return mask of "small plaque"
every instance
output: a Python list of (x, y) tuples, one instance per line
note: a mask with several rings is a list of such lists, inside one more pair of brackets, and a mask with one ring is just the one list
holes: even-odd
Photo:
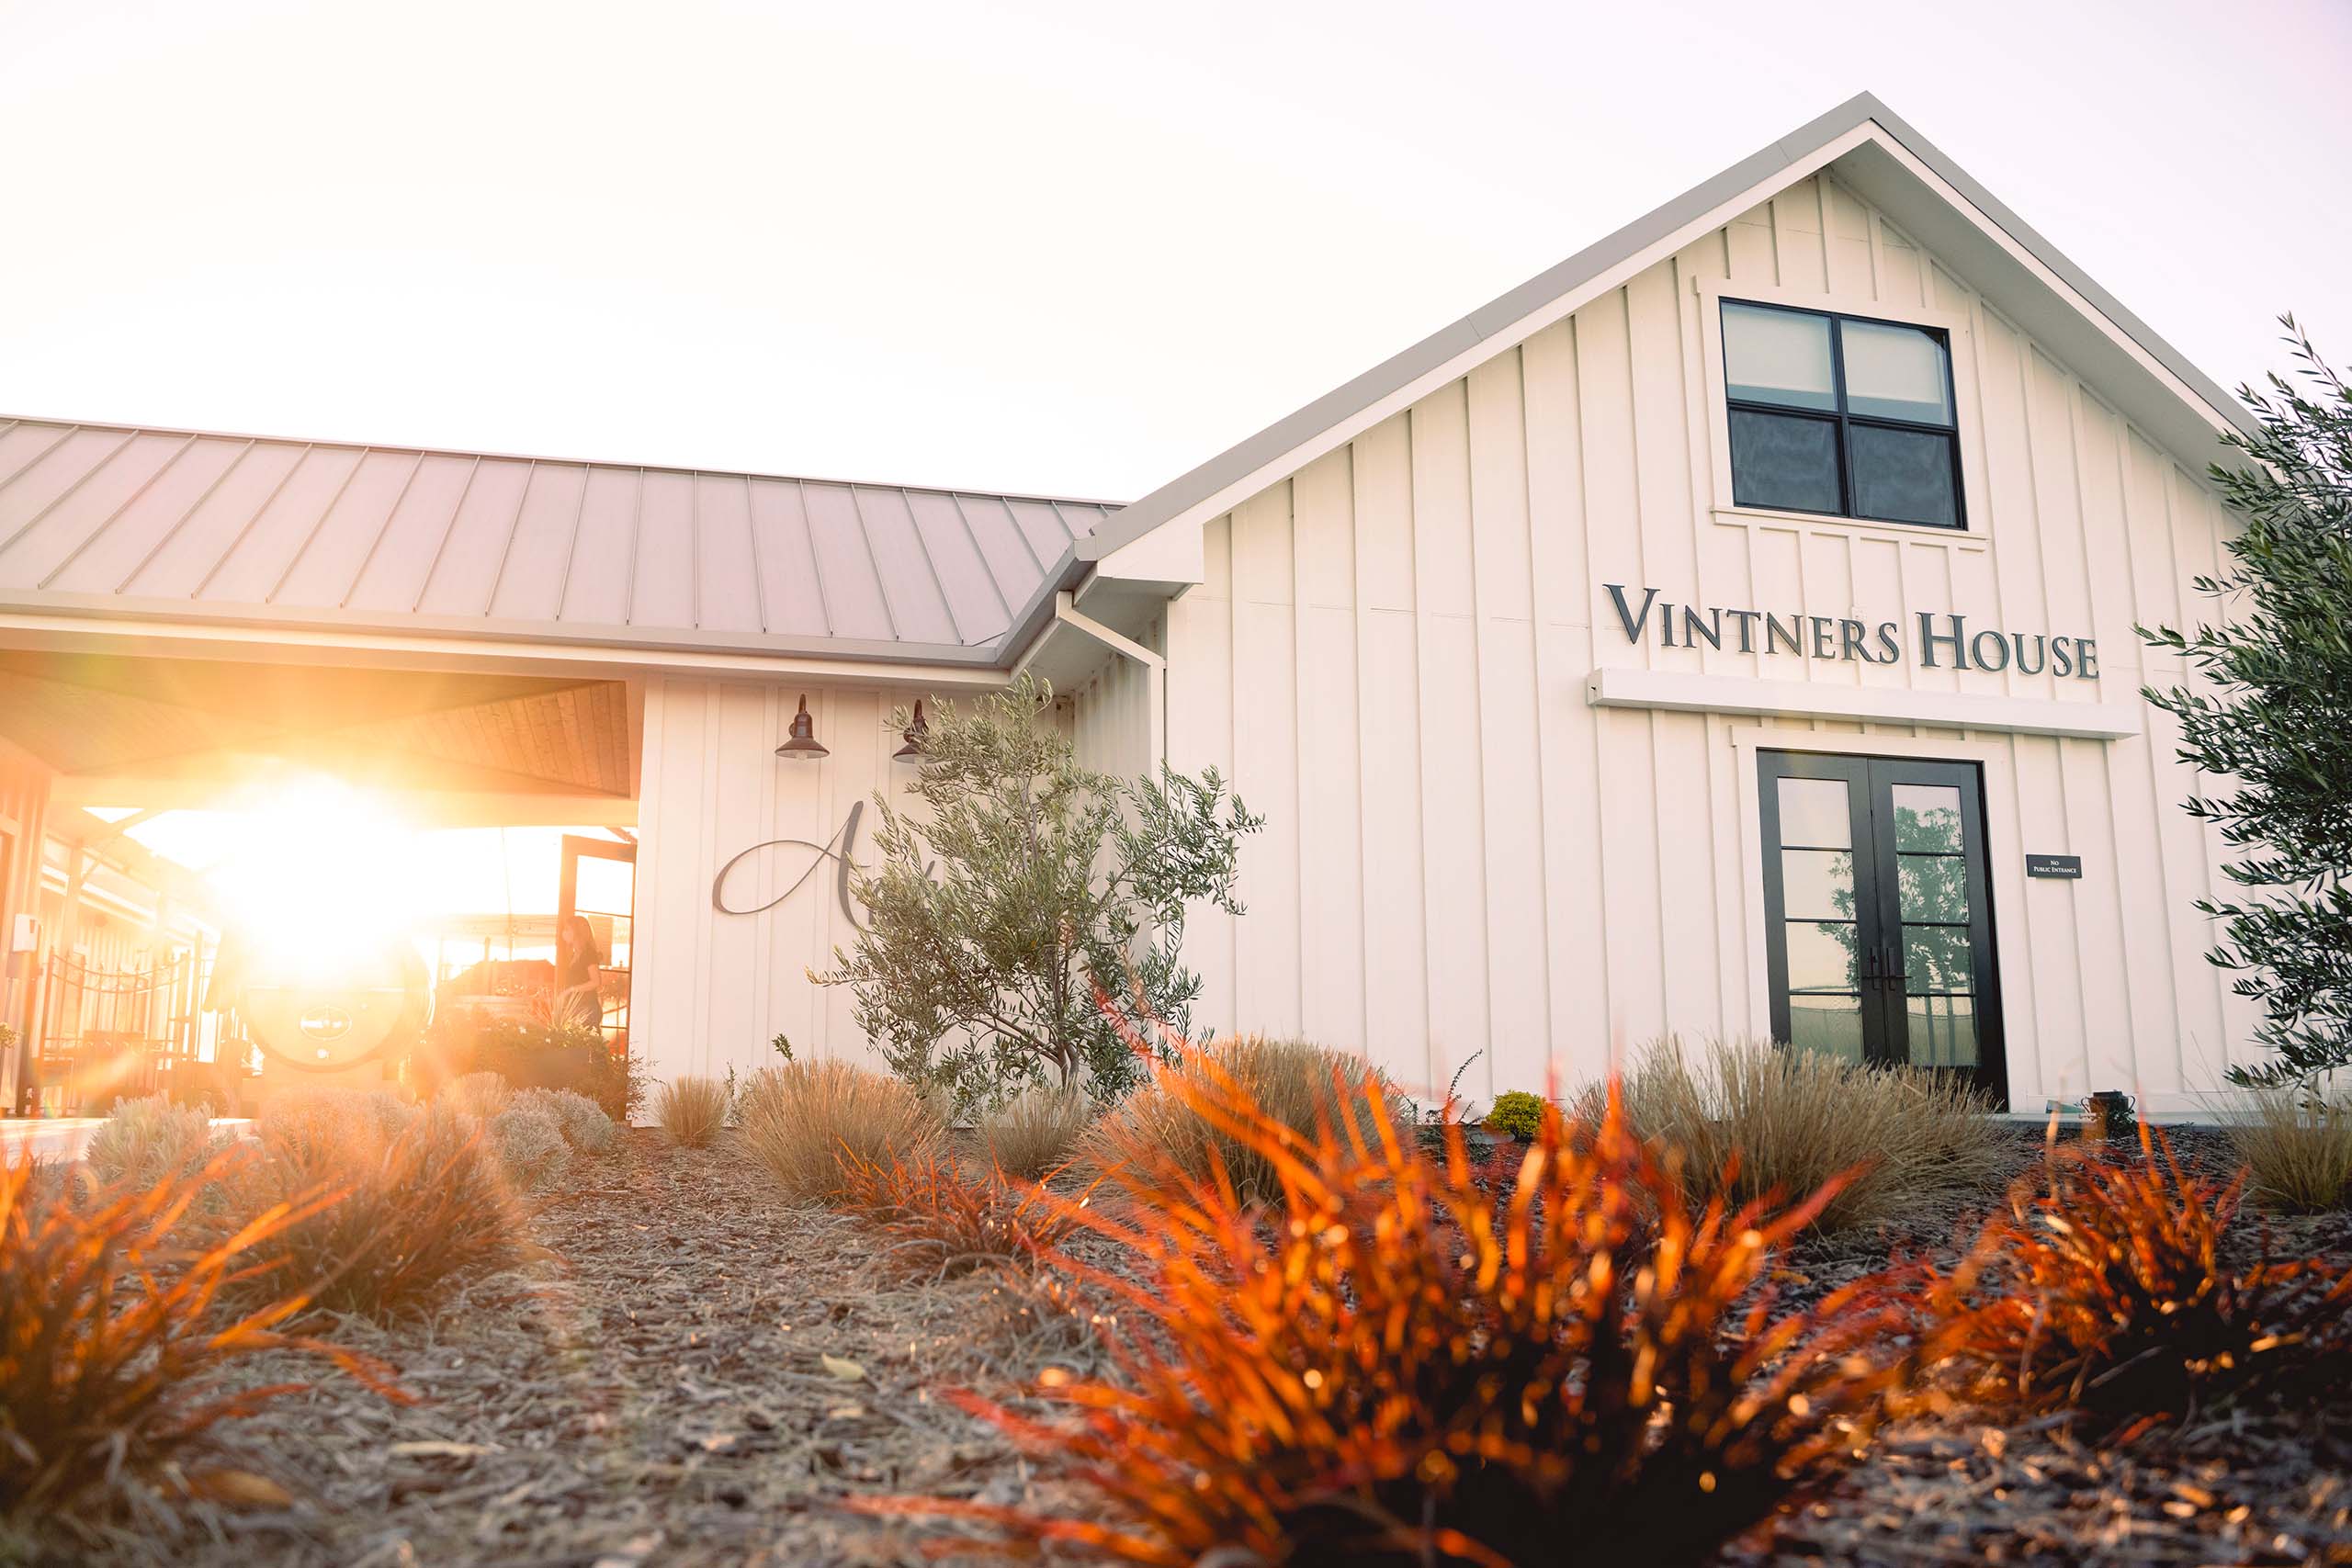
[(2076, 855), (2047, 854), (2028, 854), (2027, 859), (2027, 875), (2038, 878), (2080, 879), (2083, 874), (2081, 857)]

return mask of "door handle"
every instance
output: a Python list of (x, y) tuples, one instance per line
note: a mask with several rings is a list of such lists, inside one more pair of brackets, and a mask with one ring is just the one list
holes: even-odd
[(1859, 986), (1861, 989), (1875, 989), (1880, 982), (1880, 949), (1873, 945), (1861, 950)]
[(1902, 964), (1899, 947), (1889, 947), (1881, 962), (1881, 986), (1900, 994), (1905, 992), (1907, 980), (1907, 974)]

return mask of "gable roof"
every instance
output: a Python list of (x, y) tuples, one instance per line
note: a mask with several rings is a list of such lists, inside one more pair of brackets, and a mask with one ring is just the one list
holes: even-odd
[(1077, 544), (1077, 556), (1107, 574), (1149, 580), (1182, 574), (1167, 554), (1136, 559), (1125, 570), (1111, 558), (1172, 522), (1204, 523), (1638, 273), (1803, 177), (1827, 167), (1895, 218), (2036, 337), (2060, 350), (2077, 370), (2194, 468), (2222, 455), (2214, 439), (2226, 427), (2251, 432), (2252, 419), (2237, 402), (1967, 174), (1871, 94), (1856, 96), (1127, 506)]
[(1004, 661), (1006, 635), (1065, 583), (1076, 541), (1115, 509), (1101, 502), (29, 419), (0, 420), (0, 611), (219, 621), (261, 628), (303, 626), (707, 652), (816, 655), (986, 666)]

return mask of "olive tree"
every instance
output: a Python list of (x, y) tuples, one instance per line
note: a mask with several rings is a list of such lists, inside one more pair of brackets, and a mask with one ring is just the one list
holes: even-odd
[(2136, 628), (2152, 648), (2179, 657), (2199, 681), (2143, 694), (2180, 721), (2179, 756), (2215, 782), (2185, 803), (2189, 814), (2214, 826), (2237, 858), (2223, 867), (2234, 892), (2197, 903), (2222, 925), (2210, 961), (2236, 974), (2232, 989), (2260, 1003), (2266, 1016), (2256, 1037), (2278, 1053), (2274, 1061), (2228, 1071), (2238, 1085), (2294, 1083), (2352, 1063), (2352, 393), (2289, 317), (2282, 319), (2301, 370), (2295, 383), (2273, 373), (2267, 392), (2240, 389), (2259, 430), (2229, 437), (2252, 461), (2211, 470), (2213, 481), (2244, 526), (2225, 546), (2231, 565), (2220, 577), (2198, 577), (2196, 588), (2227, 605), (2230, 613), (2191, 630)]
[[(938, 705), (921, 739), (911, 811), (878, 795), (877, 866), (852, 874), (851, 888), (865, 917), (860, 936), (817, 981), (854, 991), (857, 1021), (902, 1078), (948, 1091), (960, 1110), (994, 1101), (1033, 1082), (1080, 1083), (1104, 1099), (1125, 1091), (1140, 1068), (1103, 1004), (1186, 1030), (1200, 978), (1179, 962), (1187, 901), (1203, 901), (1240, 915), (1235, 890), (1240, 839), (1261, 826), (1212, 768), (1193, 778), (1163, 766), (1158, 777), (1128, 781), (1079, 766), (1071, 741), (1050, 721), (1051, 688), (1024, 676), (1002, 693)], [(891, 727), (906, 730), (913, 721), (899, 712)]]

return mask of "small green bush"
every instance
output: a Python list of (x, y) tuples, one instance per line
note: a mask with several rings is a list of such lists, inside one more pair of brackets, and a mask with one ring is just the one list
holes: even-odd
[(1544, 1100), (1532, 1092), (1516, 1090), (1505, 1093), (1498, 1098), (1485, 1118), (1485, 1128), (1491, 1133), (1524, 1140), (1533, 1139), (1541, 1126)]

